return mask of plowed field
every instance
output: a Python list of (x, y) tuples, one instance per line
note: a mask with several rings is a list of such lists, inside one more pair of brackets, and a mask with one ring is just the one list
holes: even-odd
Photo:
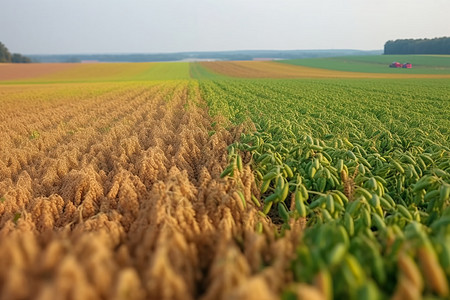
[[(0, 175), (0, 262), (0, 290), (2, 299), (226, 299), (270, 299), (280, 291), (293, 250), (292, 241), (288, 238), (276, 241), (270, 228), (274, 226), (258, 214), (255, 206), (244, 204), (236, 191), (241, 190), (248, 201), (255, 186), (253, 175), (248, 167), (241, 172), (238, 181), (227, 181), (218, 177), (227, 163), (227, 147), (240, 132), (239, 128), (228, 131), (218, 128), (211, 136), (212, 123), (194, 82), (182, 81), (168, 81), (163, 83), (131, 84), (99, 84), (95, 86), (84, 84), (34, 88), (6, 86), (1, 88)], [(269, 230), (263, 235), (254, 232), (257, 221)]]
[(73, 64), (65, 64), (61, 63), (57, 64), (5, 64), (1, 63), (0, 66), (0, 80), (9, 80), (22, 79), (33, 78), (46, 75), (73, 67)]

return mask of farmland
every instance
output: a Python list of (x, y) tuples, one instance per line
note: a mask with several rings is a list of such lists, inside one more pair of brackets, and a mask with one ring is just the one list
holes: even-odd
[[(311, 60), (311, 66), (304, 66), (299, 64), (308, 64), (306, 59), (304, 60), (282, 61), (278, 62), (266, 61), (211, 62), (204, 62), (199, 64), (214, 73), (231, 77), (244, 78), (348, 78), (359, 79), (366, 78), (381, 79), (390, 78), (394, 79), (407, 78), (450, 78), (450, 68), (441, 74), (429, 73), (430, 69), (426, 69), (425, 73), (420, 70), (416, 70), (411, 73), (410, 69), (396, 72), (382, 73), (373, 72), (374, 70), (383, 71), (389, 71), (387, 65), (373, 67), (373, 64), (368, 68), (362, 64), (357, 64), (351, 67), (354, 69), (344, 68), (340, 70), (337, 64), (327, 62), (326, 60)], [(200, 66), (193, 67), (195, 73)], [(211, 76), (205, 75), (206, 79)]]
[[(376, 56), (350, 56), (327, 58), (288, 60), (282, 61), (285, 63), (302, 66), (341, 71), (376, 73), (403, 74), (450, 74), (450, 56), (440, 55), (378, 55)], [(413, 64), (413, 69), (390, 69), (386, 67), (394, 61), (398, 61), (404, 63), (409, 62)]]
[(423, 297), (447, 298), (449, 294), (450, 266), (450, 98), (449, 73), (435, 74), (380, 74), (318, 69), (273, 62), (210, 62), (202, 63), (88, 64), (35, 71), (33, 78), (21, 69), (9, 78), (0, 71), (0, 128), (0, 253), (3, 261), (0, 276), (0, 297), (9, 299), (46, 298), (56, 295), (61, 299), (287, 299), (419, 299)]
[(26, 84), (36, 84), (90, 82), (107, 82), (130, 81), (180, 79), (189, 79), (189, 63), (142, 63), (138, 64), (122, 63), (114, 63), (88, 64), (32, 64), (16, 65), (8, 64), (0, 65), (0, 78), (3, 84)]

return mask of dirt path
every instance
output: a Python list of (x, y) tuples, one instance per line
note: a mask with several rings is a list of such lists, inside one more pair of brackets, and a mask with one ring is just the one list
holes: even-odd
[[(194, 82), (178, 81), (137, 87), (125, 85), (106, 89), (104, 93), (83, 98), (63, 97), (48, 102), (52, 90), (40, 92), (39, 97), (25, 101), (8, 101), (14, 94), (11, 87), (0, 90), (3, 96), (2, 117), (9, 116), (1, 125), (0, 148), (0, 270), (0, 299), (276, 299), (284, 285), (288, 282), (289, 253), (293, 253), (295, 229), (283, 239), (275, 239), (273, 224), (258, 215), (258, 210), (250, 201), (251, 190), (258, 193), (248, 165), (236, 181), (220, 179), (220, 174), (227, 163), (226, 146), (240, 135), (239, 127), (231, 132), (221, 129), (209, 137), (212, 121), (206, 111), (193, 104), (202, 102)], [(247, 201), (245, 208), (236, 193), (238, 189), (242, 190)], [(254, 229), (257, 222), (263, 223), (264, 233), (259, 235)]]

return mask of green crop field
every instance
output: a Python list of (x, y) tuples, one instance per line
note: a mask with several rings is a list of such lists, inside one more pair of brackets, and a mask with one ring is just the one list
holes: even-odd
[[(334, 70), (357, 72), (380, 73), (407, 74), (450, 74), (450, 56), (414, 55), (380, 55), (376, 56), (351, 56), (327, 58), (301, 59), (295, 60), (285, 60), (280, 62), (296, 65), (319, 68)], [(411, 62), (413, 66), (413, 69), (397, 69), (388, 67), (393, 61), (397, 61), (401, 63)]]
[[(328, 284), (328, 293), (339, 299), (378, 299), (401, 293), (401, 289), (409, 287), (415, 295), (422, 295), (426, 281), (425, 294), (448, 296), (448, 281), (450, 274), (450, 87), (448, 79), (402, 79), (392, 80), (382, 79), (274, 80), (200, 80), (200, 87), (212, 114), (224, 115), (234, 124), (245, 122), (254, 124), (256, 130), (251, 130), (229, 148), (230, 165), (221, 176), (232, 177), (241, 164), (242, 157), (249, 157), (260, 191), (252, 200), (264, 213), (282, 224), (282, 230), (289, 230), (292, 220), (305, 219), (306, 228), (291, 268), (295, 281), (310, 282), (322, 280)], [(287, 289), (284, 296), (288, 299), (296, 293)], [(196, 65), (196, 73), (208, 78), (207, 73), (199, 71)]]

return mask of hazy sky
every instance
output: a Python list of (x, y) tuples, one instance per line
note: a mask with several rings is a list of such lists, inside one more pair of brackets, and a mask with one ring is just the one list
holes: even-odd
[(242, 0), (0, 0), (0, 39), (11, 51), (26, 54), (114, 53), (132, 53), (264, 49), (359, 49), (366, 50), (381, 49), (388, 39), (450, 36), (450, 0)]

